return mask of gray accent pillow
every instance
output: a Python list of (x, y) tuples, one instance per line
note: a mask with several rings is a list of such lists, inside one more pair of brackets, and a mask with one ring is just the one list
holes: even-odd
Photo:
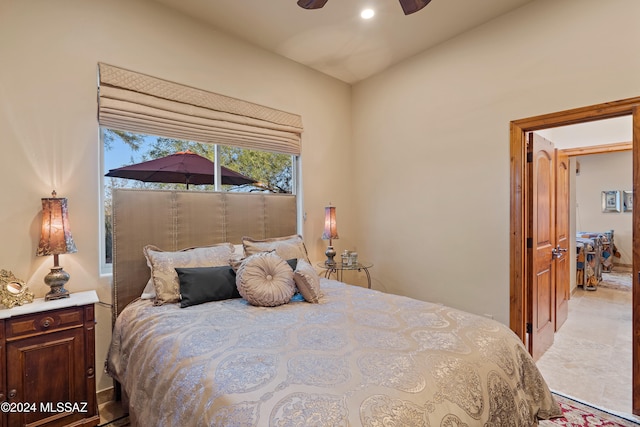
[(216, 301), (241, 297), (236, 286), (236, 275), (234, 270), (229, 266), (214, 267), (175, 268), (179, 278), (180, 288), (180, 304), (181, 308), (200, 304), (211, 301)]
[(307, 302), (314, 303), (318, 303), (322, 295), (321, 292), (319, 275), (312, 266), (312, 265), (303, 259), (299, 259), (294, 274), (294, 281), (299, 291)]
[(281, 305), (289, 302), (296, 290), (293, 278), (293, 270), (287, 262), (275, 253), (271, 252), (260, 252), (245, 258), (236, 273), (236, 285), (240, 295), (252, 305), (270, 307)]

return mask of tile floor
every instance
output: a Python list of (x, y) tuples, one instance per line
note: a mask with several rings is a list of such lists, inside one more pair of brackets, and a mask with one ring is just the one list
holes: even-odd
[(632, 361), (632, 349), (631, 345), (632, 331), (632, 293), (618, 290), (599, 287), (596, 291), (588, 291), (578, 288), (569, 302), (569, 315), (567, 321), (555, 335), (553, 346), (538, 360), (537, 365), (552, 390), (605, 409), (624, 414), (630, 415), (632, 411), (632, 387), (631, 383)]

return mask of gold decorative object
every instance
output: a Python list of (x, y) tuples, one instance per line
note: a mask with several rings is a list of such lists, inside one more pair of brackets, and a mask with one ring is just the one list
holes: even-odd
[(45, 301), (67, 298), (71, 295), (64, 287), (70, 276), (59, 264), (59, 254), (77, 253), (77, 250), (69, 226), (67, 202), (67, 198), (57, 198), (54, 190), (51, 198), (42, 198), (42, 227), (41, 236), (36, 255), (41, 256), (54, 255), (54, 265), (44, 279), (45, 283), (52, 288), (45, 296)]
[(34, 298), (34, 294), (30, 292), (24, 281), (15, 277), (12, 272), (2, 269), (0, 272), (0, 303), (7, 308), (10, 308), (32, 302)]

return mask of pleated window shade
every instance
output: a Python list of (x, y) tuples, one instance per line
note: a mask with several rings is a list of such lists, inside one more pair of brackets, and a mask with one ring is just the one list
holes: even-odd
[(299, 155), (301, 150), (302, 121), (300, 116), (241, 100), (171, 82), (99, 62), (98, 67), (98, 121), (101, 126), (121, 130), (206, 143), (212, 143), (287, 154)]

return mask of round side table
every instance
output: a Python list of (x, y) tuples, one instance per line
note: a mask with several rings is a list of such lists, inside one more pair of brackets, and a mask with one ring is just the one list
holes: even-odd
[(337, 262), (333, 265), (328, 265), (323, 262), (317, 264), (317, 266), (325, 270), (324, 275), (325, 278), (329, 278), (332, 273), (335, 274), (338, 281), (342, 281), (343, 273), (345, 271), (364, 271), (367, 277), (368, 284), (368, 288), (371, 289), (371, 277), (368, 269), (374, 266), (371, 262), (361, 261), (355, 264), (344, 264), (340, 262)]

